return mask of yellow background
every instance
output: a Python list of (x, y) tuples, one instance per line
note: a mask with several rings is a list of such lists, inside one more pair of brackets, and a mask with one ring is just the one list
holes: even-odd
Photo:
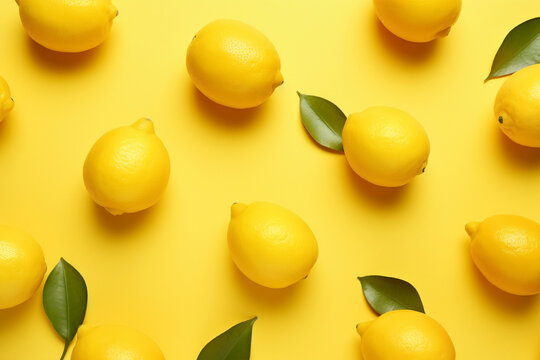
[[(360, 339), (353, 330), (356, 322), (376, 318), (365, 303), (357, 275), (380, 274), (407, 279), (420, 291), (427, 312), (445, 327), (455, 343), (458, 359), (538, 359), (540, 355), (540, 302), (537, 297), (517, 297), (502, 293), (484, 280), (469, 259), (464, 223), (498, 213), (516, 213), (540, 221), (540, 151), (516, 146), (499, 133), (492, 112), (493, 99), (503, 80), (482, 83), (496, 51), (509, 29), (540, 13), (540, 2), (531, 0), (464, 0), (462, 15), (448, 38), (427, 45), (409, 44), (394, 37), (378, 24), (369, 0), (314, 1), (310, 0), (246, 0), (154, 1), (114, 0), (120, 12), (108, 41), (96, 50), (77, 55), (53, 54), (30, 41), (21, 26), (14, 0), (0, 3), (0, 74), (8, 80), (17, 106), (0, 128), (0, 222), (26, 229), (42, 244), (50, 271), (62, 255), (84, 275), (90, 292), (86, 324), (117, 323), (139, 328), (157, 341), (168, 359), (194, 359), (209, 340), (234, 324), (258, 314), (254, 330), (252, 359), (262, 360), (289, 359), (360, 359)], [(313, 143), (300, 124), (296, 90), (331, 99), (348, 114), (372, 105), (391, 105), (411, 112), (426, 128), (433, 147), (427, 172), (402, 189), (374, 188), (353, 174), (342, 155), (324, 151)], [(262, 107), (241, 112), (216, 106), (194, 90), (184, 66), (185, 51), (194, 33), (209, 21), (222, 17), (240, 19), (257, 27), (271, 39), (280, 53), (285, 82)], [(143, 116), (151, 117), (171, 156), (171, 180), (162, 202), (144, 213), (114, 218), (91, 202), (82, 182), (82, 164), (91, 145), (107, 130), (130, 123)], [(320, 257), (308, 280), (286, 290), (268, 290), (250, 283), (234, 267), (227, 252), (226, 233), (231, 202), (272, 201), (291, 209), (305, 219), (319, 239)], [(0, 359), (59, 359), (63, 346), (42, 310), (40, 293), (18, 308), (0, 312)]]

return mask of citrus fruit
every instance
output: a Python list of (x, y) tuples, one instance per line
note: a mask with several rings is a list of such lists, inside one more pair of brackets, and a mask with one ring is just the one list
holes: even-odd
[(430, 144), (426, 132), (420, 123), (407, 113), (391, 107), (372, 107), (362, 112), (353, 114), (348, 117), (342, 132), (342, 137), (344, 152), (349, 165), (359, 176), (376, 185), (388, 187), (397, 187), (409, 183), (415, 176), (424, 172), (430, 151)]
[(148, 208), (157, 203), (167, 186), (170, 170), (170, 162), (168, 152), (159, 138), (155, 135), (153, 121), (144, 118), (137, 121), (130, 126), (125, 126), (112, 130), (101, 137), (94, 145), (87, 156), (83, 170), (83, 176), (86, 187), (93, 200), (114, 215), (137, 212)]
[(307, 277), (318, 256), (318, 246), (314, 235), (309, 227), (300, 217), (283, 207), (267, 202), (255, 202), (249, 205), (238, 203), (233, 204), (231, 210), (231, 218), (228, 230), (228, 241), (230, 253), (234, 262), (243, 274), (254, 282), (269, 288), (282, 288), (287, 287)]
[(14, 105), (14, 102), (11, 96), (10, 88), (4, 78), (0, 77), (0, 121), (2, 121), (12, 109)]
[(188, 71), (195, 86), (207, 97), (215, 102), (228, 107), (241, 109), (255, 107), (263, 103), (273, 92), (275, 88), (283, 83), (283, 79), (280, 69), (280, 58), (275, 48), (268, 38), (258, 30), (240, 21), (222, 19), (211, 22), (202, 28), (195, 36), (188, 47), (186, 61)]

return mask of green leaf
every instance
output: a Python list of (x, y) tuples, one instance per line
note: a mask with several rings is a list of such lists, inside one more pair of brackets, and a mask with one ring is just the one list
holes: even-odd
[(65, 345), (61, 360), (65, 357), (67, 350), (79, 327), (83, 322), (85, 316), (87, 305), (87, 289), (85, 281), (79, 272), (72, 266), (62, 258), (61, 258), (46, 280), (43, 291), (43, 304), (45, 312), (57, 333), (65, 340)]
[(252, 329), (254, 323), (257, 319), (257, 316), (251, 319), (238, 324), (234, 326), (211, 341), (203, 348), (198, 357), (197, 360), (250, 360)]
[(346, 119), (345, 114), (333, 103), (321, 97), (306, 95), (297, 92), (300, 98), (300, 112), (303, 125), (314, 140), (322, 146), (339, 152), (343, 152), (342, 137), (342, 132)]
[(366, 276), (364, 277), (359, 277), (363, 290), (365, 296), (367, 301), (374, 311), (381, 315), (390, 311), (404, 309), (412, 310), (424, 313), (424, 308), (417, 290), (409, 283), (403, 280), (391, 277), (377, 276)]
[(494, 59), (490, 73), (486, 79), (486, 81), (493, 78), (511, 74), (523, 68), (540, 62), (540, 18), (534, 18), (517, 26), (506, 36)]

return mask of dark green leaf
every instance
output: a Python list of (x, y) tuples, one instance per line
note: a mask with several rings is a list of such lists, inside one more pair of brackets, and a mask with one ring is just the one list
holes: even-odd
[(211, 341), (203, 348), (198, 357), (197, 360), (250, 360), (252, 328), (257, 317), (251, 319), (234, 326)]
[(380, 276), (366, 276), (358, 278), (362, 285), (363, 291), (367, 301), (374, 311), (381, 315), (390, 311), (404, 309), (412, 310), (424, 313), (424, 308), (417, 290), (409, 282), (395, 278)]
[(493, 78), (511, 74), (523, 68), (540, 62), (540, 18), (534, 18), (517, 26), (506, 36), (494, 59), (490, 73), (486, 79), (486, 81)]
[(297, 92), (300, 98), (300, 111), (302, 122), (304, 126), (310, 135), (316, 142), (325, 147), (336, 151), (343, 152), (342, 137), (342, 132), (346, 119), (345, 114), (333, 103), (321, 97), (306, 95)]
[(62, 258), (61, 258), (46, 280), (43, 291), (43, 304), (45, 312), (56, 331), (65, 341), (65, 346), (61, 359), (63, 359), (71, 342), (73, 339), (79, 327), (83, 322), (85, 316), (87, 304), (87, 289), (85, 281), (79, 272), (72, 266)]

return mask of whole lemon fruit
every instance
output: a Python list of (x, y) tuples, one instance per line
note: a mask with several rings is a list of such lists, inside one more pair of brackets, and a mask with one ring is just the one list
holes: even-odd
[(357, 330), (362, 337), (361, 348), (364, 360), (454, 360), (456, 356), (454, 346), (448, 334), (440, 324), (430, 317), (422, 313), (410, 310), (396, 310), (385, 313), (372, 322), (357, 325)]
[(415, 176), (424, 172), (430, 151), (430, 145), (428, 137), (422, 125), (410, 115), (400, 110), (389, 107), (371, 107), (362, 112), (350, 115), (346, 121), (342, 133), (342, 139), (345, 156), (350, 166), (359, 176), (376, 185), (388, 187), (397, 187), (409, 183)]
[(14, 102), (11, 96), (10, 88), (4, 78), (0, 77), (0, 120), (1, 122), (12, 109), (14, 105)]
[(112, 325), (103, 325), (95, 327), (89, 327), (84, 325), (79, 328), (77, 335), (77, 342), (72, 353), (71, 360), (165, 360), (163, 353), (155, 342), (146, 335), (134, 329), (122, 326)]
[(36, 291), (41, 283), (47, 268), (45, 261), (43, 252), (39, 244), (30, 236), (20, 230), (2, 225), (0, 227), (0, 309), (5, 309), (13, 307), (27, 301)]
[(149, 208), (159, 201), (168, 183), (170, 171), (170, 162), (168, 153), (164, 145), (159, 138), (155, 135), (153, 121), (144, 118), (137, 121), (130, 126), (125, 126), (112, 130), (101, 137), (94, 145), (87, 156), (83, 170), (83, 176), (86, 187), (93, 200), (114, 215), (137, 212)]
[(460, 13), (462, 4), (462, 0), (374, 0), (374, 7), (378, 18), (387, 29), (395, 35), (407, 41), (422, 43), (431, 41), (448, 35), (452, 26), (456, 23)]
[(495, 116), (500, 128), (510, 139), (519, 144), (530, 147), (540, 148), (540, 64), (536, 64), (519, 70), (508, 78), (501, 87), (496, 97), (494, 108)]
[(116, 7), (108, 0), (17, 0), (21, 21), (28, 35), (39, 44), (51, 50), (62, 52), (82, 52), (93, 48), (101, 44), (108, 36), (114, 19), (118, 13)]
[(283, 83), (283, 77), (280, 70), (280, 58), (274, 46), (264, 34), (251, 26), (239, 21), (222, 19), (211, 22), (202, 28), (195, 36), (188, 47), (186, 61), (188, 72), (195, 86), (207, 97), (217, 103), (228, 107), (241, 109), (255, 107), (263, 103), (273, 92), (275, 88)]
[(487, 280), (502, 290), (515, 295), (531, 295), (540, 293), (540, 224), (524, 217), (513, 215), (496, 215), (488, 218), (481, 222), (471, 222), (466, 225), (466, 231), (471, 238), (470, 251), (474, 263)]
[(308, 225), (298, 216), (285, 208), (268, 202), (255, 202), (249, 205), (238, 203), (233, 204), (231, 210), (231, 218), (228, 230), (228, 243), (231, 256), (235, 264), (244, 275), (254, 282), (269, 288), (282, 288), (287, 287), (307, 277), (318, 256), (318, 246), (314, 235)]

